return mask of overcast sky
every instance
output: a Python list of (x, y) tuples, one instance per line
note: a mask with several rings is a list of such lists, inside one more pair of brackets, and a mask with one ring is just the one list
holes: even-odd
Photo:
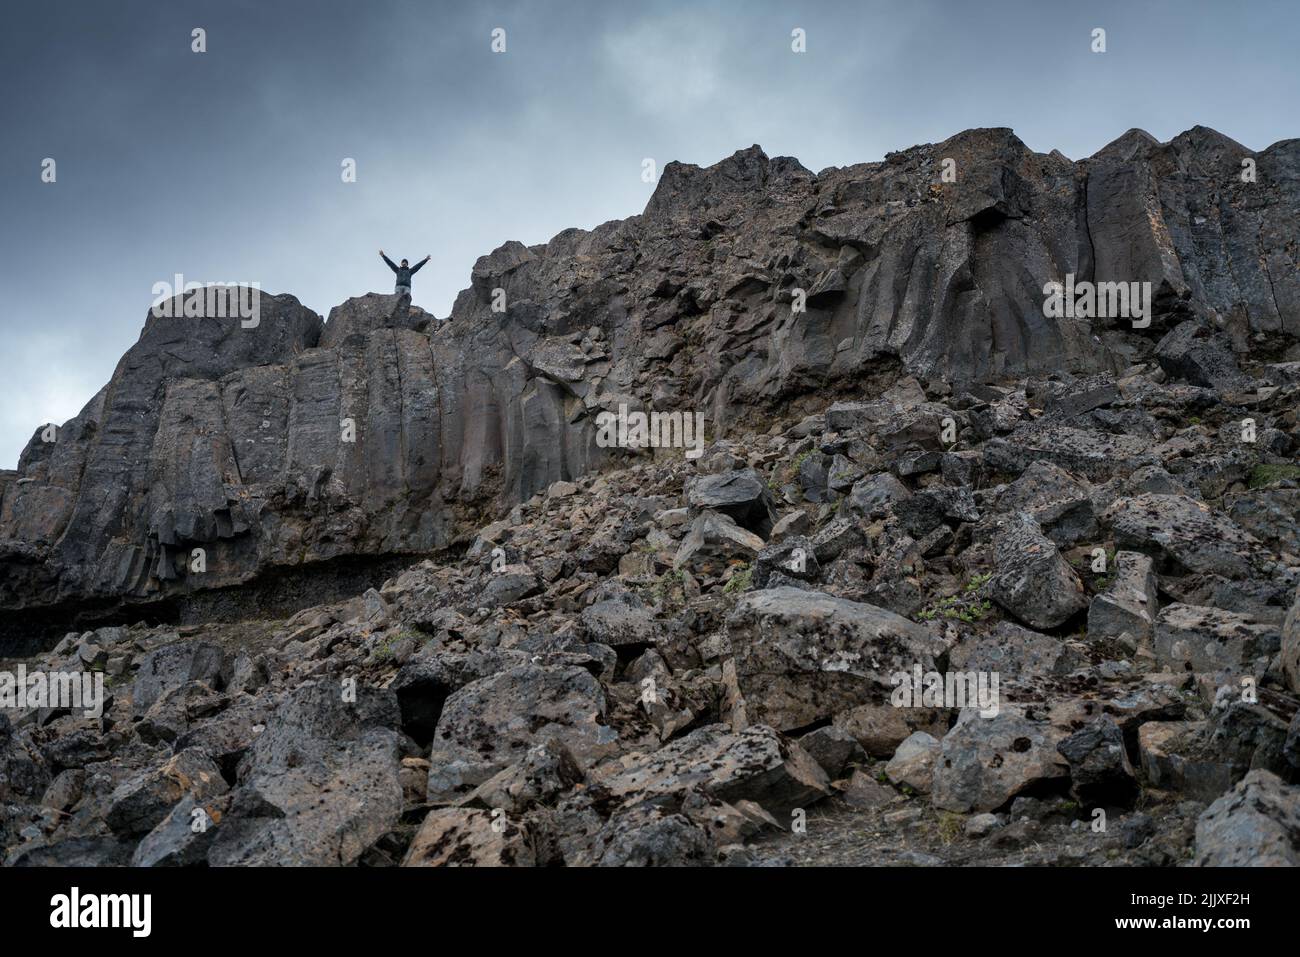
[[(640, 213), (654, 186), (641, 181), (642, 158), (710, 164), (753, 143), (817, 169), (866, 161), (972, 127), (1011, 126), (1030, 147), (1080, 159), (1134, 126), (1165, 140), (1196, 124), (1211, 126), (1256, 150), (1300, 134), (1299, 4), (1288, 2), (989, 2), (924, 0), (819, 2), (601, 0), (597, 2), (349, 2), (44, 0), (6, 5), (0, 36), (0, 319), (4, 357), (0, 393), (0, 467), (11, 467), (39, 424), (71, 418), (108, 379), (119, 357), (138, 338), (154, 284), (179, 273), (192, 280), (256, 282), (272, 293), (291, 293), (322, 315), (349, 296), (392, 289), (392, 276), (376, 254), (434, 259), (415, 279), (415, 302), (444, 317), (476, 258), (508, 240), (542, 243), (561, 230)], [(1106, 29), (1107, 53), (1091, 53), (1091, 30)], [(206, 29), (207, 53), (191, 52), (193, 28)], [(807, 53), (791, 52), (791, 30), (806, 30)], [(357, 182), (341, 182), (343, 159), (356, 159)], [(492, 29), (505, 29), (506, 53), (491, 52)], [(56, 160), (56, 183), (41, 182), (42, 160)]]

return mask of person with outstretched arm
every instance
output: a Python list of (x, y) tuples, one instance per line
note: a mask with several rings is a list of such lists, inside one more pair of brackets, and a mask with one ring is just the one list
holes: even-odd
[(400, 266), (396, 265), (389, 259), (381, 248), (379, 251), (381, 256), (389, 267), (396, 275), (396, 283), (395, 290), (396, 294), (411, 294), (411, 277), (431, 259), (431, 254), (427, 256), (413, 267), (409, 266), (407, 259), (401, 259)]

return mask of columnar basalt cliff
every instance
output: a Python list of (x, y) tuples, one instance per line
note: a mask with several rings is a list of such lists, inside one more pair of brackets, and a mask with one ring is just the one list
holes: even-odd
[[(0, 658), (0, 721), (0, 857), (5, 865), (696, 865), (715, 864), (1300, 865), (1300, 179), (1300, 140), (1256, 153), (1199, 128), (1162, 145), (1134, 131), (1084, 162), (1030, 153), (1006, 130), (973, 131), (872, 164), (818, 173), (750, 148), (707, 170), (670, 164), (643, 216), (484, 256), (445, 321), (391, 295), (354, 298), (322, 320), (289, 296), (262, 297), (260, 321), (152, 318), (103, 391), (49, 443), (36, 438), (0, 486)], [(702, 448), (625, 451), (597, 442), (596, 418), (619, 408), (703, 412), (709, 431)], [(1090, 311), (1084, 284), (1149, 282), (1151, 310), (1140, 317)], [(115, 619), (50, 630), (70, 609)], [(52, 700), (56, 690), (96, 685), (99, 695)], [(1051, 282), (1081, 291), (1053, 306)], [(183, 601), (204, 614), (162, 614)]]
[[(272, 570), (352, 557), (429, 554), (461, 541), (483, 521), (554, 483), (611, 465), (614, 453), (596, 446), (594, 415), (620, 407), (697, 410), (714, 437), (764, 425), (767, 417), (880, 387), (900, 371), (956, 387), (1059, 372), (1120, 372), (1177, 327), (1187, 326), (1182, 357), (1208, 334), (1238, 350), (1300, 332), (1300, 277), (1295, 226), (1300, 208), (1300, 141), (1288, 140), (1257, 154), (1210, 130), (1195, 128), (1164, 144), (1133, 130), (1085, 161), (1031, 152), (1008, 129), (974, 130), (871, 163), (816, 173), (752, 146), (709, 168), (669, 163), (643, 214), (588, 230), (569, 229), (542, 246), (507, 243), (478, 261), (448, 320), (438, 320), (396, 296), (366, 295), (334, 308), (326, 323), (291, 296), (262, 296), (261, 323), (247, 329), (236, 319), (151, 318), (103, 390), (48, 443), (37, 432), (14, 473), (0, 475), (0, 608), (46, 608), (90, 600), (149, 600), (249, 582)], [(1043, 286), (1071, 275), (1082, 281), (1150, 281), (1155, 312), (1149, 329), (1134, 330), (1129, 319), (1046, 318)], [(190, 573), (190, 554), (198, 546), (206, 551), (206, 572)]]

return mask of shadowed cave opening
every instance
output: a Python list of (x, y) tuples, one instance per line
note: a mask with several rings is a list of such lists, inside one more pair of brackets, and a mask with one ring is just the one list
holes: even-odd
[(300, 566), (272, 568), (250, 582), (221, 588), (170, 595), (150, 601), (101, 599), (0, 611), (0, 658), (32, 656), (52, 648), (69, 632), (82, 632), (104, 627), (144, 623), (150, 625), (178, 625), (286, 618), (305, 608), (354, 598), (430, 555), (389, 555), (375, 556), (347, 556)]

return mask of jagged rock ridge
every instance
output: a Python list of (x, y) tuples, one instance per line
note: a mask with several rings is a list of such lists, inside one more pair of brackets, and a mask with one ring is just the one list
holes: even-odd
[[(539, 490), (609, 464), (612, 454), (594, 443), (593, 414), (620, 406), (702, 411), (713, 436), (760, 423), (774, 410), (816, 406), (830, 391), (850, 392), (900, 368), (928, 380), (973, 383), (1055, 372), (1118, 372), (1180, 323), (1194, 336), (1171, 361), (1208, 376), (1232, 357), (1202, 344), (1207, 332), (1240, 351), (1262, 336), (1300, 333), (1300, 286), (1294, 228), (1300, 206), (1300, 141), (1288, 139), (1258, 154), (1199, 126), (1163, 145), (1134, 130), (1085, 161), (1031, 152), (1008, 130), (975, 130), (866, 164), (812, 173), (789, 157), (769, 158), (754, 146), (708, 168), (669, 163), (643, 214), (588, 230), (567, 230), (541, 246), (508, 243), (478, 261), (447, 322), (437, 322), (399, 297), (368, 295), (337, 306), (325, 323), (290, 296), (264, 296), (261, 324), (245, 330), (235, 320), (151, 319), (106, 386), (49, 444), (34, 436), (15, 471), (0, 476), (0, 607), (47, 607), (94, 598), (148, 599), (246, 582), (269, 569), (349, 556), (430, 553), (458, 541), (484, 517)], [(1045, 318), (1042, 285), (1070, 274), (1089, 280), (1149, 281), (1156, 288), (1156, 320), (1143, 334), (1113, 321)], [(206, 573), (192, 574), (188, 559), (195, 546), (207, 551)], [(794, 289), (807, 290), (807, 312), (791, 312)], [(1256, 182), (1241, 181), (1242, 159), (1255, 162)], [(942, 182), (944, 159), (955, 160), (956, 183)], [(506, 311), (491, 308), (497, 289), (505, 290)], [(355, 425), (355, 443), (342, 438), (345, 418)]]

